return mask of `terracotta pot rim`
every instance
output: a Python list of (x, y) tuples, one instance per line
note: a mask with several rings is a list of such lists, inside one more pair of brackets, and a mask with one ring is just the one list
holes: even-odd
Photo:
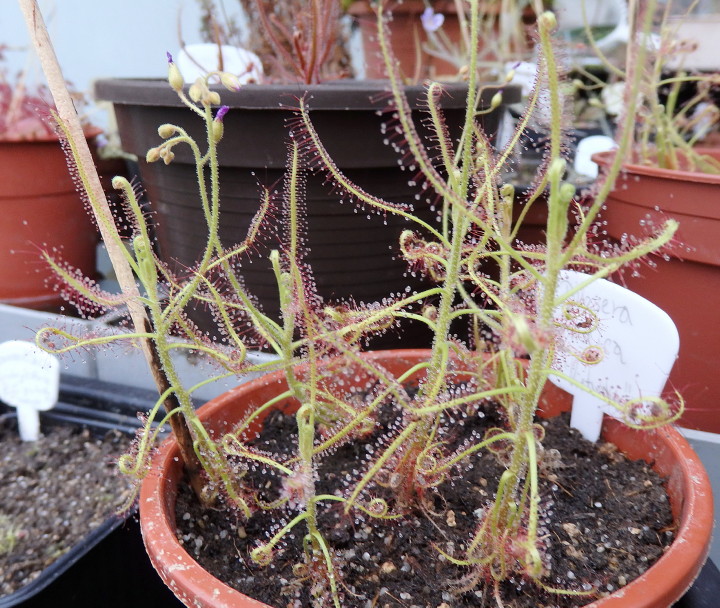
[[(622, 171), (629, 173), (671, 180), (688, 181), (700, 183), (716, 184), (720, 185), (720, 174), (711, 174), (694, 171), (667, 169), (649, 165), (643, 165), (630, 162), (622, 163)], [(606, 168), (610, 166), (615, 155), (616, 150), (610, 150), (593, 154), (590, 159), (601, 166)], [(720, 159), (720, 150), (711, 148), (705, 149), (698, 148), (698, 152), (710, 155)]]
[[(669, 427), (647, 433), (654, 433), (658, 443), (665, 445), (679, 458), (682, 472), (682, 504), (678, 505), (678, 530), (674, 541), (660, 559), (645, 573), (609, 596), (588, 604), (583, 608), (655, 608), (671, 604), (681, 597), (692, 584), (708, 555), (713, 524), (713, 500), (709, 480), (701, 462), (688, 443), (676, 429)], [(154, 566), (164, 578), (165, 574), (158, 562), (160, 557), (170, 564), (166, 569), (181, 575), (194, 590), (193, 606), (231, 606), (265, 608), (270, 607), (235, 590), (216, 579), (201, 567), (180, 545), (175, 538), (174, 519), (163, 508), (166, 501), (162, 499), (163, 494), (174, 487), (173, 470), (179, 478), (180, 467), (177, 448), (173, 440), (169, 439), (160, 448), (154, 459), (153, 470), (143, 482), (140, 497), (140, 516), (144, 542)], [(282, 382), (283, 372), (276, 372), (240, 385), (212, 400), (200, 409), (201, 419), (210, 418), (217, 412), (246, 393), (250, 393), (257, 387)], [(378, 351), (366, 354), (370, 359), (381, 359), (387, 356), (414, 360), (427, 357), (428, 349), (400, 349), (393, 351)], [(605, 420), (612, 428), (621, 427), (621, 423), (610, 419)], [(170, 479), (161, 476), (160, 471), (170, 471)], [(690, 564), (681, 578), (682, 564)], [(174, 581), (165, 582), (175, 592)], [(551, 391), (561, 391), (556, 387), (551, 387)]]

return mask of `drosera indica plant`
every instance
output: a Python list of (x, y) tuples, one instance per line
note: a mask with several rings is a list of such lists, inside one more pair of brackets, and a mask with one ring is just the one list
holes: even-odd
[[(672, 221), (631, 248), (603, 248), (593, 225), (620, 165), (620, 159), (588, 208), (576, 203), (574, 188), (564, 181), (561, 77), (553, 49), (554, 14), (547, 12), (538, 16), (539, 81), (507, 146), (496, 151), (477, 123), (477, 51), (470, 55), (465, 125), (458, 143), (449, 140), (438, 103), (443, 85), (427, 83), (427, 119), (435, 136), (430, 146), (417, 135), (389, 46), (384, 20), (378, 19), (378, 38), (389, 69), (389, 135), (421, 196), (418, 205), (435, 203), (439, 217), (432, 225), (415, 216), (412, 207), (378, 199), (348, 181), (335, 166), (313, 128), (311, 111), (303, 98), (289, 133), (287, 174), (280, 193), (262, 188), (254, 223), (238, 244), (223, 244), (217, 236), (222, 214), (217, 155), (223, 140), (223, 95), (207, 84), (216, 75), (227, 88), (237, 88), (236, 80), (225, 74), (210, 74), (187, 88), (169, 56), (169, 85), (206, 126), (206, 142), (196, 142), (179, 125), (159, 125), (160, 144), (147, 153), (147, 161), (172, 163), (175, 146), (187, 146), (196, 158), (199, 200), (207, 221), (207, 248), (193, 267), (177, 274), (155, 256), (149, 229), (132, 184), (119, 176), (114, 181), (135, 224), (132, 239), (123, 244), (93, 187), (92, 166), (84, 159), (69, 119), (59, 111), (58, 125), (68, 144), (75, 171), (102, 228), (142, 287), (134, 293), (107, 294), (48, 254), (44, 256), (64, 283), (71, 299), (81, 310), (132, 307), (134, 326), (105, 335), (79, 336), (51, 326), (38, 332), (37, 343), (55, 354), (121, 341), (144, 344), (161, 393), (132, 451), (120, 460), (122, 470), (140, 481), (148, 472), (157, 432), (152, 423), (172, 422), (194, 492), (209, 507), (222, 495), (242, 519), (267, 508), (277, 515), (275, 525), (249, 554), (256, 564), (271, 564), (290, 535), (302, 536), (305, 558), (294, 570), (308, 584), (315, 606), (344, 606), (343, 562), (317, 523), (321, 512), (339, 504), (347, 515), (388, 523), (418, 509), (443, 481), (470, 466), (477, 453), (489, 449), (506, 466), (490, 501), (478, 514), (474, 533), (457, 552), (443, 551), (444, 557), (457, 565), (459, 586), (489, 585), (498, 596), (500, 582), (519, 576), (557, 593), (581, 593), (576, 588), (553, 588), (543, 579), (547, 566), (540, 531), (539, 467), (543, 464), (542, 429), (534, 420), (543, 386), (553, 371), (554, 356), (563, 348), (556, 312), (561, 309), (568, 326), (580, 332), (593, 311), (572, 304), (574, 292), (558, 293), (560, 273), (569, 267), (587, 273), (587, 284), (668, 245), (677, 227)], [(324, 302), (316, 293), (303, 236), (303, 179), (307, 171), (323, 172), (339, 197), (367, 213), (396, 214), (409, 220), (397, 246), (411, 272), (427, 275), (436, 285), (419, 293), (399, 291), (376, 303)], [(218, 373), (202, 383), (253, 372), (285, 371), (288, 390), (251, 410), (243, 424), (220, 437), (212, 437), (193, 408), (192, 396), (197, 387), (185, 387), (170, 357), (176, 349), (201, 354), (214, 361)], [(544, 247), (527, 246), (517, 241), (518, 224), (513, 222), (514, 188), (500, 181), (514, 149), (541, 101), (541, 91), (546, 91), (552, 127), (545, 159), (537, 177), (537, 189), (547, 189), (549, 213)], [(434, 333), (427, 359), (397, 378), (362, 353), (365, 338), (391, 329), (402, 317), (426, 324)], [(317, 491), (317, 464), (343, 444), (368, 437), (376, 428), (379, 412), (390, 402), (398, 416), (349, 477), (339, 481), (333, 492)], [(283, 315), (278, 321), (266, 315), (243, 285), (242, 268), (269, 235), (281, 232), (281, 245), (270, 253)], [(288, 458), (259, 451), (247, 438), (254, 423), (277, 404), (289, 399), (296, 401), (297, 441)], [(444, 439), (447, 429), (490, 399), (497, 404), (505, 424), (452, 450)], [(681, 405), (657, 401), (641, 416), (625, 401), (594, 393), (624, 414), (627, 423), (644, 429), (669, 422), (679, 416)], [(248, 470), (259, 467), (282, 488), (275, 502), (264, 504), (246, 481)], [(185, 311), (199, 304), (212, 310), (220, 339), (211, 338), (192, 323)], [(470, 35), (477, 37), (480, 25), (480, 2), (470, 0)], [(251, 363), (246, 353), (260, 347), (278, 355), (274, 361)], [(455, 336), (451, 328), (459, 322), (471, 328), (468, 341)], [(575, 214), (578, 227), (570, 231), (568, 214)], [(362, 390), (347, 388), (355, 375)], [(628, 137), (623, 138), (617, 160), (623, 157)]]

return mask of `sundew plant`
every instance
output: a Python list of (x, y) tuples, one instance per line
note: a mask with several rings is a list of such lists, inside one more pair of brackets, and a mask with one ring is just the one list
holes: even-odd
[[(509, 143), (497, 151), (478, 123), (477, 51), (470, 56), (464, 129), (458, 142), (450, 140), (438, 104), (443, 84), (427, 82), (427, 121), (434, 135), (428, 142), (417, 134), (394, 61), (383, 16), (379, 10), (377, 34), (389, 71), (386, 135), (419, 193), (417, 205), (434, 205), (438, 221), (426, 222), (417, 217), (413, 207), (379, 199), (350, 182), (336, 167), (313, 128), (311, 107), (302, 98), (289, 130), (287, 174), (281, 192), (262, 190), (255, 221), (238, 243), (221, 243), (217, 233), (223, 210), (218, 179), (218, 149), (224, 141), (222, 94), (208, 84), (213, 77), (232, 90), (238, 85), (230, 74), (211, 74), (187, 86), (169, 56), (169, 85), (206, 126), (206, 142), (196, 142), (176, 124), (159, 125), (159, 144), (147, 152), (147, 161), (172, 164), (176, 145), (191, 148), (197, 167), (199, 201), (207, 222), (207, 247), (194, 266), (179, 274), (155, 255), (149, 227), (133, 186), (120, 176), (113, 183), (123, 194), (127, 214), (134, 223), (133, 237), (125, 243), (114, 233), (142, 289), (134, 298), (147, 314), (141, 325), (105, 335), (77, 336), (57, 327), (41, 329), (36, 339), (48, 352), (61, 353), (119, 341), (148, 343), (161, 394), (133, 450), (119, 462), (124, 472), (140, 480), (148, 473), (157, 432), (153, 423), (171, 421), (191, 483), (200, 500), (210, 507), (222, 496), (244, 520), (260, 509), (277, 513), (276, 524), (258, 539), (249, 557), (259, 565), (271, 565), (291, 535), (303, 537), (304, 561), (296, 567), (317, 606), (346, 606), (342, 561), (317, 521), (331, 507), (358, 519), (390, 525), (423, 505), (440, 484), (467, 469), (481, 451), (493, 451), (506, 467), (485, 507), (476, 512), (475, 533), (453, 552), (437, 550), (455, 565), (466, 586), (487, 585), (496, 591), (501, 582), (519, 576), (549, 590), (541, 532), (537, 472), (543, 461), (542, 430), (534, 421), (540, 395), (562, 343), (560, 329), (582, 330), (593, 311), (571, 305), (574, 292), (558, 293), (560, 272), (568, 268), (586, 273), (588, 284), (667, 246), (677, 227), (672, 221), (631, 248), (605, 246), (595, 223), (628, 144), (622, 140), (610, 178), (597, 186), (593, 203), (583, 206), (576, 199), (574, 187), (565, 181), (564, 115), (560, 89), (562, 73), (553, 48), (554, 15), (546, 11), (537, 18), (538, 80)], [(397, 247), (411, 271), (432, 279), (434, 286), (419, 292), (398, 291), (377, 302), (324, 302), (316, 293), (303, 235), (303, 181), (308, 172), (322, 172), (341, 203), (356, 205), (363, 213), (396, 214), (408, 220)], [(177, 349), (202, 355), (214, 361), (218, 373), (204, 382), (256, 372), (284, 371), (288, 389), (254, 408), (240, 426), (216, 438), (201, 423), (191, 401), (196, 388), (183, 385), (170, 354)], [(514, 221), (514, 189), (501, 181), (522, 135), (541, 106), (551, 117), (550, 139), (527, 206), (546, 192), (549, 209), (544, 246), (525, 245), (517, 239), (524, 212)], [(433, 333), (426, 360), (396, 376), (363, 352), (366, 339), (408, 318), (426, 325)], [(282, 244), (270, 253), (283, 318), (268, 317), (243, 285), (242, 270), (264, 237), (282, 225)], [(397, 416), (378, 441), (366, 448), (353, 473), (338, 481), (333, 491), (318, 491), (317, 465), (344, 444), (368, 438), (377, 428), (381, 410), (390, 403)], [(251, 429), (276, 404), (293, 401), (298, 438), (287, 458), (254, 448)], [(69, 299), (81, 311), (101, 312), (130, 305), (129, 294), (109, 294), (46, 253)], [(491, 399), (504, 423), (452, 450), (445, 439), (448, 429)], [(595, 394), (615, 406), (628, 424), (647, 429), (679, 416), (678, 407), (659, 400), (640, 413), (629, 396), (620, 399)], [(276, 501), (263, 503), (247, 482), (246, 472), (259, 467), (281, 488)], [(186, 311), (198, 304), (212, 311), (220, 340), (199, 331)], [(79, 181), (87, 186), (90, 170), (80, 159), (66, 124), (60, 119)], [(468, 11), (471, 36), (477, 38), (481, 21), (479, 0), (471, 0)], [(87, 199), (105, 229), (113, 226), (88, 186)], [(259, 347), (277, 354), (274, 361), (255, 364), (246, 355)], [(468, 327), (466, 338), (453, 334), (457, 325)], [(498, 86), (494, 106), (502, 99), (502, 86)], [(579, 593), (570, 587), (557, 593)]]

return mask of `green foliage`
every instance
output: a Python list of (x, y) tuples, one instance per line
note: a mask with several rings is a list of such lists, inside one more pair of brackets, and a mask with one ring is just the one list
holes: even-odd
[[(573, 297), (557, 291), (560, 271), (569, 267), (583, 270), (592, 282), (665, 246), (678, 226), (670, 223), (632, 248), (614, 249), (600, 241), (593, 225), (619, 167), (619, 159), (589, 207), (579, 204), (572, 186), (563, 182), (561, 79), (553, 51), (554, 16), (545, 12), (537, 19), (541, 51), (538, 84), (507, 146), (496, 151), (477, 122), (477, 52), (470, 55), (465, 126), (459, 142), (449, 140), (438, 101), (443, 86), (430, 82), (427, 89), (428, 118), (436, 137), (432, 154), (417, 133), (388, 44), (384, 20), (379, 19), (377, 33), (389, 70), (394, 120), (404, 139), (399, 151), (419, 185), (441, 200), (438, 223), (421, 222), (410, 207), (377, 198), (349, 181), (332, 161), (312, 125), (311, 114), (301, 99), (288, 153), (288, 166), (282, 195), (264, 191), (254, 223), (241, 243), (229, 247), (218, 238), (221, 204), (217, 151), (223, 140), (221, 94), (198, 81), (186, 93), (171, 61), (168, 80), (184, 104), (205, 123), (207, 136), (202, 148), (180, 126), (164, 124), (158, 130), (162, 143), (148, 152), (147, 161), (172, 163), (176, 145), (189, 147), (197, 166), (199, 202), (205, 214), (208, 246), (196, 264), (183, 276), (176, 275), (154, 253), (146, 222), (132, 186), (122, 178), (114, 179), (135, 222), (135, 234), (124, 251), (143, 289), (142, 302), (150, 316), (147, 326), (108, 336), (73, 336), (52, 327), (38, 333), (38, 343), (57, 353), (119, 340), (150, 338), (169, 387), (149, 416), (133, 453), (122, 458), (122, 469), (140, 479), (145, 474), (156, 435), (151, 423), (182, 418), (190, 431), (195, 452), (205, 471), (203, 497), (208, 500), (223, 491), (246, 517), (259, 508), (277, 510), (280, 524), (249, 556), (258, 564), (268, 564), (289, 532), (302, 527), (307, 560), (300, 570), (310, 579), (317, 605), (341, 605), (340, 571), (331, 545), (318, 528), (318, 511), (339, 502), (345, 511), (385, 520), (402, 517), (452, 474), (463, 470), (481, 449), (493, 451), (507, 467), (463, 554), (447, 557), (473, 571), (472, 581), (495, 583), (519, 574), (546, 588), (539, 522), (538, 472), (543, 442), (533, 419), (557, 349), (563, 348), (553, 313)], [(366, 211), (400, 215), (409, 221), (398, 245), (410, 268), (434, 280), (434, 287), (373, 303), (326, 305), (317, 294), (301, 239), (303, 177), (308, 170), (324, 172), (329, 182)], [(242, 425), (213, 441), (192, 407), (193, 388), (182, 385), (170, 355), (176, 348), (205, 355), (216, 363), (217, 375), (205, 381), (252, 372), (284, 370), (288, 389), (252, 411)], [(553, 118), (548, 149), (528, 205), (546, 191), (549, 211), (544, 247), (528, 246), (519, 241), (513, 189), (500, 181), (514, 149), (542, 102)], [(426, 324), (434, 334), (428, 358), (397, 377), (362, 351), (363, 337), (384, 331), (402, 317)], [(316, 463), (333, 449), (371, 431), (382, 407), (391, 402), (401, 415), (353, 478), (340, 482), (332, 494), (318, 494), (315, 483)], [(283, 246), (270, 254), (283, 315), (278, 321), (265, 314), (242, 284), (242, 263), (254, 248), (264, 227), (277, 217), (287, 229)], [(258, 451), (245, 440), (258, 417), (287, 398), (296, 402), (297, 443), (289, 460)], [(507, 424), (452, 454), (442, 436), (456, 415), (469, 414), (490, 398), (499, 404)], [(244, 483), (245, 472), (258, 465), (281, 479), (282, 497), (272, 505), (263, 504)], [(76, 299), (104, 310), (117, 302), (53, 261)], [(220, 341), (197, 329), (187, 314), (198, 303), (213, 312)], [(251, 364), (247, 351), (262, 346), (278, 355), (273, 362)], [(472, 35), (478, 35), (479, 0), (469, 2)], [(451, 327), (459, 322), (472, 329), (469, 341), (455, 336)], [(375, 497), (372, 489), (381, 486), (391, 490), (392, 499)]]
[(22, 535), (22, 532), (13, 524), (11, 519), (7, 515), (0, 513), (0, 556), (6, 554), (11, 553)]

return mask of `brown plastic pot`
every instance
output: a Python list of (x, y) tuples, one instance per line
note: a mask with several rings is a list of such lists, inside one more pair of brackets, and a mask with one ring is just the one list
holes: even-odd
[[(242, 241), (258, 207), (260, 184), (281, 188), (287, 162), (288, 121), (296, 118), (297, 98), (306, 95), (312, 122), (335, 164), (347, 177), (370, 194), (395, 203), (413, 204), (418, 215), (428, 222), (435, 222), (436, 214), (424, 197), (416, 200), (419, 189), (408, 184), (413, 174), (398, 167), (399, 157), (387, 143), (381, 127), (388, 117), (379, 115), (389, 97), (386, 82), (346, 80), (317, 85), (249, 85), (236, 92), (221, 91), (223, 103), (231, 107), (224, 119), (224, 138), (219, 147), (221, 195), (221, 223), (218, 235), (227, 247)], [(204, 141), (204, 123), (181, 103), (166, 81), (113, 79), (96, 82), (96, 97), (113, 102), (123, 149), (138, 156), (140, 176), (155, 215), (159, 253), (164, 261), (177, 261), (182, 270), (194, 264), (206, 245), (205, 222), (197, 192), (195, 163), (187, 146), (175, 146), (175, 159), (171, 165), (144, 163), (146, 150), (161, 143), (156, 127), (167, 122), (181, 126), (200, 141)], [(428, 284), (406, 275), (407, 265), (399, 256), (399, 236), (409, 225), (404, 218), (361, 212), (351, 203), (340, 204), (342, 193), (332, 190), (322, 174), (307, 173), (304, 189), (307, 259), (313, 270), (320, 295), (326, 299), (352, 298), (370, 302), (379, 301), (406, 284), (417, 290)], [(265, 232), (264, 245), (252, 263), (243, 263), (242, 275), (249, 292), (257, 295), (264, 312), (279, 318), (278, 296), (268, 255), (271, 248), (278, 248), (281, 226)], [(442, 103), (452, 138), (458, 137), (461, 132), (467, 88), (465, 84), (449, 84)], [(406, 87), (415, 122), (421, 134), (429, 135), (423, 124), (423, 86)], [(487, 134), (495, 134), (503, 110), (499, 108), (480, 117)], [(417, 324), (413, 346), (430, 344), (423, 327)], [(504, 92), (505, 104), (519, 100), (519, 88), (508, 87)], [(495, 91), (484, 91), (480, 105), (487, 108)], [(212, 323), (199, 321), (202, 328), (210, 329)], [(344, 238), (347, 230), (353, 238)]]
[(97, 231), (86, 211), (83, 202), (69, 173), (65, 155), (57, 139), (25, 141), (0, 141), (0, 266), (0, 302), (36, 309), (53, 310), (65, 302), (55, 287), (54, 275), (41, 258), (41, 249), (56, 253), (58, 257), (87, 276), (94, 277), (96, 267), (96, 246), (99, 239)]
[[(695, 579), (707, 557), (713, 523), (712, 493), (707, 475), (699, 459), (682, 436), (673, 428), (642, 432), (632, 430), (609, 417), (605, 420), (603, 437), (615, 443), (628, 457), (652, 462), (655, 470), (667, 480), (667, 489), (677, 526), (676, 539), (663, 556), (643, 575), (609, 596), (588, 605), (593, 608), (666, 608), (682, 596)], [(151, 561), (169, 588), (188, 606), (199, 608), (270, 608), (264, 604), (233, 589), (213, 577), (188, 555), (176, 539), (175, 508), (177, 486), (183, 475), (177, 444), (171, 439), (162, 444), (153, 461), (153, 470), (143, 482), (140, 497), (140, 520), (144, 539)], [(199, 410), (200, 416), (215, 437), (230, 430), (244, 418), (248, 408), (263, 403), (287, 388), (283, 373), (279, 372), (248, 382), (210, 401)], [(391, 350), (368, 353), (364, 356), (380, 363), (391, 373), (397, 376), (419, 362), (427, 360), (429, 350)], [(570, 408), (571, 396), (548, 383), (541, 406), (541, 415), (555, 415)], [(280, 406), (289, 412), (294, 409), (292, 401)]]
[[(625, 236), (646, 234), (649, 227), (659, 227), (670, 217), (680, 223), (675, 239), (683, 245), (671, 252), (667, 261), (658, 258), (656, 269), (644, 267), (636, 273), (625, 273), (622, 278), (629, 288), (653, 302), (669, 314), (677, 326), (680, 334), (680, 354), (671, 374), (668, 386), (681, 393), (688, 403), (679, 425), (709, 432), (720, 433), (720, 332), (720, 307), (712, 304), (720, 290), (720, 176), (687, 171), (670, 170), (632, 164), (625, 164), (603, 212), (609, 236), (619, 241)], [(615, 152), (606, 152), (592, 156), (602, 171), (607, 171)], [(719, 159), (720, 150), (701, 150)]]

